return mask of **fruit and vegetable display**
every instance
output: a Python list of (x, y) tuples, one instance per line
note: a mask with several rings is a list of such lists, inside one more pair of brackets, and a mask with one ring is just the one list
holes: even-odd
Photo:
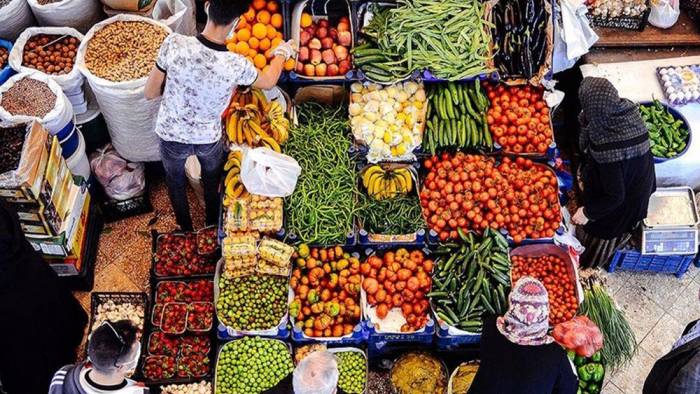
[(56, 103), (56, 95), (46, 83), (29, 77), (24, 77), (17, 81), (8, 89), (0, 95), (0, 106), (12, 115), (22, 115), (40, 118), (45, 117), (54, 107)]
[(412, 81), (385, 86), (373, 83), (353, 83), (350, 87), (351, 92), (349, 110), (352, 132), (355, 139), (368, 147), (367, 160), (372, 163), (391, 160), (402, 160), (412, 158), (413, 150), (421, 144), (423, 132), (425, 127), (426, 95), (423, 85)]
[(282, 228), (283, 220), (283, 199), (278, 197), (274, 198), (251, 194), (248, 206), (248, 230), (257, 231), (264, 233), (276, 232)]
[(328, 18), (321, 17), (315, 22), (309, 13), (302, 13), (300, 23), (299, 49), (296, 60), (295, 70), (297, 74), (309, 77), (331, 77), (344, 76), (352, 67), (352, 60), (349, 52), (352, 45), (352, 35), (349, 18), (345, 16), (340, 17), (336, 24), (331, 24)]
[(190, 282), (176, 281), (162, 281), (157, 283), (154, 298), (154, 304), (151, 316), (151, 322), (154, 327), (158, 327), (164, 332), (170, 334), (181, 334), (186, 331), (193, 332), (207, 331), (212, 327), (214, 313), (213, 298), (213, 282), (209, 280), (195, 280)]
[(213, 301), (213, 283), (211, 280), (201, 279), (203, 280), (179, 281), (161, 281), (157, 283), (154, 299), (154, 303), (181, 302), (191, 303), (189, 302)]
[(657, 71), (662, 89), (667, 100), (672, 105), (681, 105), (693, 102), (700, 102), (700, 64), (694, 65), (661, 67)]
[(576, 356), (573, 358), (573, 362), (576, 369), (579, 382), (578, 387), (578, 393), (585, 394), (597, 394), (602, 392), (605, 374), (605, 367), (603, 363), (601, 352), (598, 352), (589, 357)]
[(358, 203), (359, 209), (357, 213), (357, 220), (359, 228), (367, 231), (371, 238), (376, 238), (385, 235), (391, 236), (412, 234), (425, 227), (425, 222), (423, 219), (418, 196), (415, 190), (407, 195), (403, 195), (399, 194), (391, 198), (378, 199), (371, 197), (364, 193), (361, 193), (358, 199)]
[(495, 49), (494, 59), (495, 65), (502, 77), (515, 78), (521, 77), (529, 80), (540, 72), (541, 66), (545, 65), (548, 48), (548, 44), (552, 38), (552, 29), (548, 28), (550, 20), (550, 15), (546, 8), (547, 1), (543, 0), (502, 0), (494, 3), (491, 12), (491, 32)]
[(170, 335), (159, 331), (155, 331), (150, 334), (148, 342), (148, 351), (144, 362), (142, 374), (147, 381), (161, 382), (177, 378), (187, 379), (196, 378), (201, 378), (209, 374), (210, 368), (209, 354), (212, 346), (210, 338), (206, 335), (195, 335), (191, 334), (179, 335)]
[(690, 133), (682, 119), (676, 119), (662, 103), (655, 99), (651, 104), (641, 104), (639, 107), (642, 118), (649, 132), (649, 136), (652, 154), (656, 157), (667, 158), (674, 158), (684, 152), (689, 141), (689, 137)]
[(165, 386), (160, 386), (160, 394), (211, 394), (213, 391), (211, 382), (201, 381), (197, 383), (185, 384), (173, 384)]
[(539, 256), (531, 255), (524, 256), (518, 255), (511, 255), (513, 284), (524, 276), (530, 276), (540, 281), (545, 287), (549, 296), (549, 323), (553, 326), (572, 319), (578, 310), (578, 300), (576, 290), (576, 285), (572, 263), (564, 260), (560, 256), (544, 254)]
[(21, 155), (27, 131), (25, 125), (20, 125), (7, 128), (0, 128), (0, 174), (4, 174), (5, 172), (17, 169), (21, 159)]
[(479, 237), (470, 232), (466, 234), (459, 230), (461, 244), (443, 244), (436, 251), (435, 270), (433, 276), (433, 289), (427, 295), (437, 317), (448, 325), (472, 333), (480, 333), (483, 325), (482, 316), (486, 314), (501, 315), (508, 309), (508, 295), (510, 291), (510, 276), (511, 266), (508, 255), (508, 245), (506, 239), (497, 231), (487, 228), (483, 237)]
[(97, 77), (113, 82), (120, 82), (134, 80), (146, 77), (153, 68), (162, 43), (169, 33), (161, 27), (152, 23), (141, 21), (116, 21), (96, 31), (87, 44), (84, 61), (88, 70)]
[(397, 394), (443, 394), (447, 393), (447, 373), (445, 365), (438, 359), (429, 354), (420, 352), (411, 352), (403, 355), (395, 362), (391, 370), (390, 377), (394, 389)]
[(244, 337), (244, 338), (226, 343), (220, 350), (216, 367), (215, 389), (217, 394), (243, 394), (260, 393), (274, 387), (293, 371), (294, 367), (290, 351), (284, 342), (272, 339), (264, 339), (257, 337)]
[(424, 167), (429, 171), (423, 182), (423, 188), (420, 193), (423, 215), (429, 227), (437, 232), (441, 241), (458, 239), (458, 228), (465, 232), (472, 230), (481, 233), (487, 228), (506, 230), (515, 243), (519, 243), (528, 238), (552, 237), (559, 226), (561, 214), (560, 209), (557, 178), (551, 170), (521, 157), (514, 160), (504, 156), (499, 164), (492, 158), (474, 155), (466, 155), (461, 152), (452, 155), (446, 152), (424, 160)]
[(399, 0), (396, 7), (383, 10), (372, 9), (372, 20), (361, 31), (365, 42), (353, 51), (354, 59), (360, 70), (371, 80), (383, 83), (392, 82), (408, 77), (412, 72), (429, 70), (435, 77), (448, 80), (458, 80), (489, 72), (491, 68), (487, 65), (490, 61), (489, 45), (490, 39), (484, 16), (484, 2), (472, 0), (465, 1), (451, 0), (436, 2), (429, 0)]
[(234, 231), (247, 229), (247, 211), (243, 210), (247, 207), (239, 198), (248, 197), (248, 193), (240, 178), (240, 174), (242, 162), (243, 152), (237, 149), (233, 149), (228, 153), (224, 169), (226, 173), (224, 180), (224, 197), (222, 203), (226, 210), (226, 218), (225, 227)]
[(222, 255), (224, 259), (224, 265), (222, 277), (231, 278), (252, 274), (256, 272), (257, 266), (257, 243), (259, 238), (259, 234), (254, 232), (228, 232), (223, 241), (223, 246)]
[(445, 85), (435, 85), (429, 94), (428, 117), (426, 130), (423, 140), (424, 149), (433, 154), (438, 150), (453, 148), (468, 150), (491, 150), (493, 144), (485, 113), (490, 103), (481, 88), (478, 78), (474, 83), (459, 84), (451, 82)]
[(469, 362), (465, 362), (460, 364), (451, 375), (449, 383), (448, 392), (455, 394), (467, 394), (478, 371), (479, 365), (479, 361), (471, 361)]
[(156, 246), (154, 256), (154, 272), (157, 277), (178, 276), (188, 276), (195, 275), (210, 274), (214, 272), (216, 264), (215, 259), (207, 256), (203, 256), (198, 253), (197, 235), (195, 233), (188, 232), (184, 233), (171, 233), (158, 235), (156, 242)]
[(607, 291), (603, 280), (595, 270), (582, 270), (581, 275), (581, 283), (584, 289), (583, 301), (579, 309), (579, 314), (588, 317), (600, 330), (603, 336), (603, 347), (600, 352), (602, 363), (607, 366), (615, 369), (631, 361), (637, 350), (637, 342), (633, 331), (623, 311), (619, 309), (612, 297)]
[(555, 341), (568, 350), (574, 351), (577, 356), (590, 357), (601, 349), (603, 345), (603, 338), (599, 329), (590, 319), (585, 316), (575, 316), (573, 319), (556, 325), (551, 334)]
[[(421, 250), (410, 251), (405, 248), (386, 251), (381, 255), (371, 255), (359, 266), (363, 276), (362, 286), (369, 309), (364, 312), (378, 330), (389, 331), (412, 332), (422, 329), (429, 320), (429, 303), (426, 296), (431, 290), (432, 281), (431, 276), (435, 263)], [(390, 319), (386, 318), (391, 314)]]
[(289, 313), (296, 328), (303, 331), (307, 337), (339, 337), (350, 335), (361, 319), (360, 291), (361, 279), (359, 258), (348, 253), (340, 246), (325, 248), (310, 248), (305, 244), (300, 244), (294, 255), (295, 264), (289, 284), (295, 295), (289, 307)]
[(230, 278), (222, 275), (219, 279), (219, 293), (216, 302), (216, 312), (219, 321), (226, 326), (238, 331), (251, 331), (272, 329), (278, 326), (287, 313), (288, 297), (288, 281), (287, 277), (272, 275), (261, 275), (254, 274)]
[(163, 332), (167, 334), (181, 334), (186, 330), (188, 311), (188, 305), (184, 303), (169, 302), (164, 304), (161, 311), (162, 317), (160, 327)]
[(362, 183), (369, 196), (377, 200), (391, 199), (401, 195), (406, 195), (412, 192), (414, 188), (414, 173), (410, 168), (405, 166), (390, 168), (385, 168), (378, 164), (374, 164), (367, 167), (362, 173)]
[(521, 86), (508, 86), (485, 83), (484, 86), (491, 104), (487, 114), (487, 122), (494, 140), (506, 153), (525, 154), (535, 154), (544, 155), (553, 141), (553, 132), (550, 120), (550, 110), (543, 97), (544, 88), (538, 87), (533, 87), (529, 85)]
[(648, 7), (645, 0), (588, 0), (586, 3), (588, 7), (590, 15), (604, 19), (612, 19), (622, 17), (639, 17), (645, 12)]
[(339, 374), (338, 387), (348, 394), (361, 394), (364, 392), (367, 372), (367, 361), (365, 355), (360, 351), (342, 351), (335, 353), (338, 365)]
[(283, 242), (268, 238), (264, 238), (258, 245), (258, 261), (257, 270), (259, 273), (283, 276), (288, 276), (290, 271), (290, 261), (294, 252), (294, 248), (292, 246), (288, 245)]
[[(254, 0), (247, 11), (241, 16), (234, 32), (225, 44), (230, 51), (244, 56), (260, 70), (266, 69), (273, 58), (272, 51), (283, 41), (283, 26), (284, 20), (280, 3), (275, 0)], [(292, 70), (295, 62), (291, 59), (284, 64), (284, 69), (288, 71)]]
[(99, 303), (94, 310), (95, 312), (92, 318), (92, 326), (90, 331), (92, 332), (102, 325), (105, 321), (114, 322), (122, 320), (129, 320), (134, 326), (138, 328), (140, 334), (143, 332), (145, 319), (145, 304), (142, 298), (140, 303), (133, 299), (129, 301), (124, 301), (117, 299), (111, 299), (107, 298), (104, 302)]
[(261, 90), (256, 88), (252, 88), (248, 90), (237, 89), (233, 96), (225, 113), (226, 134), (229, 142), (240, 145), (244, 144), (251, 147), (264, 146), (281, 153), (280, 145), (285, 143), (289, 136), (289, 122), (281, 104), (276, 100), (269, 101)]
[(200, 230), (196, 233), (197, 251), (199, 255), (209, 255), (215, 252), (218, 248), (218, 234), (216, 226), (213, 226)]
[(70, 73), (73, 68), (78, 46), (81, 44), (78, 38), (65, 35), (62, 36), (58, 35), (38, 34), (27, 39), (22, 55), (22, 66), (32, 68), (45, 73), (55, 75), (62, 75)]
[(302, 242), (327, 245), (344, 243), (349, 232), (353, 231), (355, 214), (357, 210), (355, 201), (359, 193), (358, 177), (353, 159), (347, 154), (352, 143), (348, 135), (348, 125), (347, 114), (342, 107), (336, 108), (310, 102), (297, 105), (296, 110), (299, 123), (291, 129), (289, 140), (285, 147), (285, 153), (297, 160), (301, 170), (294, 193), (286, 198), (285, 205), (286, 230), (297, 237)]

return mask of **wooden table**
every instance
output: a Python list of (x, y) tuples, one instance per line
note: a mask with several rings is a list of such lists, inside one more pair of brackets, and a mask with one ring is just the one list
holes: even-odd
[(678, 21), (670, 29), (660, 29), (648, 24), (642, 32), (630, 30), (605, 28), (595, 28), (596, 33), (599, 35), (599, 40), (593, 47), (657, 47), (680, 46), (700, 46), (700, 29), (690, 18), (685, 11), (681, 11)]

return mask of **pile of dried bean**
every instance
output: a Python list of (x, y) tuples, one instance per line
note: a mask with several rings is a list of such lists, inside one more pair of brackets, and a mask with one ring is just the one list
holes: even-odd
[(21, 115), (32, 116), (42, 118), (52, 110), (56, 101), (56, 96), (51, 90), (46, 83), (30, 78), (22, 78), (0, 96), (0, 105), (12, 115)]
[(49, 74), (58, 75), (67, 74), (73, 69), (75, 58), (80, 41), (76, 37), (53, 35), (39, 34), (30, 38), (25, 45), (23, 55), (23, 66), (30, 67)]
[(9, 56), (9, 53), (7, 49), (3, 47), (0, 47), (0, 69), (4, 68), (7, 64)]
[(133, 21), (119, 21), (104, 27), (95, 34), (88, 44), (85, 59), (86, 66), (92, 73), (101, 78), (116, 82), (138, 79), (148, 75), (154, 64), (160, 47), (168, 33), (160, 27), (147, 22)]
[(0, 174), (16, 169), (19, 164), (22, 148), (26, 133), (26, 126), (24, 125), (7, 128), (0, 128)]

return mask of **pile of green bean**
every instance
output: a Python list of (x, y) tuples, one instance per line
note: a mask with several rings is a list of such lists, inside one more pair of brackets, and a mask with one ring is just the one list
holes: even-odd
[(357, 175), (354, 164), (348, 153), (351, 143), (348, 131), (349, 125), (346, 107), (333, 108), (314, 103), (304, 103), (296, 106), (299, 123), (290, 130), (290, 137), (285, 147), (285, 153), (296, 159), (302, 169), (294, 193), (285, 200), (286, 229), (288, 233), (295, 234), (302, 242), (326, 245), (344, 243), (346, 236), (353, 228), (353, 219), (357, 209), (355, 202), (359, 194)]
[(408, 195), (398, 195), (394, 197), (380, 200), (370, 197), (363, 192), (359, 201), (360, 210), (357, 216), (362, 219), (362, 228), (371, 234), (398, 235), (414, 233), (420, 229), (425, 227), (425, 222), (422, 216), (422, 212), (418, 196), (414, 194)]
[[(389, 10), (387, 15), (380, 17), (381, 27), (377, 23), (369, 25), (367, 41), (370, 45), (376, 44), (377, 54), (365, 48), (355, 54), (354, 60), (364, 72), (372, 77), (383, 77), (387, 79), (402, 74), (403, 70), (430, 70), (433, 75), (441, 79), (452, 80), (464, 79), (491, 71), (486, 64), (490, 58), (489, 47), (490, 38), (487, 29), (491, 24), (484, 20), (484, 3), (479, 0), (397, 0), (398, 6)], [(381, 58), (378, 54), (400, 54), (399, 61), (393, 56)], [(364, 56), (376, 56), (372, 61), (365, 61)]]

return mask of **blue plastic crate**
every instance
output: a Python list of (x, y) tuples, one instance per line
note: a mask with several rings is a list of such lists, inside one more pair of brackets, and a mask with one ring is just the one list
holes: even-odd
[(439, 350), (447, 351), (454, 350), (465, 345), (472, 345), (480, 343), (481, 334), (459, 335), (453, 335), (449, 334), (447, 325), (443, 323), (437, 327), (435, 340), (436, 346)]
[(683, 276), (688, 269), (690, 264), (695, 260), (695, 255), (642, 255), (639, 251), (633, 250), (627, 250), (619, 251), (618, 249), (613, 257), (608, 268), (608, 272), (614, 272), (615, 270), (644, 271), (673, 274), (679, 278)]
[(304, 335), (303, 331), (293, 326), (291, 333), (291, 338), (293, 342), (298, 344), (321, 343), (331, 345), (359, 345), (367, 342), (368, 332), (364, 322), (359, 322), (353, 329), (353, 333), (346, 337), (336, 338), (315, 338)]
[(435, 321), (430, 318), (424, 328), (417, 332), (411, 333), (383, 333), (377, 332), (373, 325), (367, 321), (367, 327), (369, 335), (367, 341), (367, 346), (370, 357), (377, 355), (383, 354), (386, 348), (393, 345), (420, 344), (432, 345), (435, 332)]

